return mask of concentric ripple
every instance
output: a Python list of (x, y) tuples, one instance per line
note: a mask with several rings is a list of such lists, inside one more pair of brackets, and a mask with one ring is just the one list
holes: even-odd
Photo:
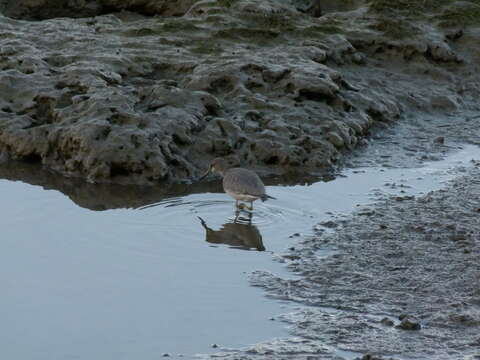
[[(270, 187), (269, 192), (279, 200), (259, 201), (254, 202), (254, 211), (236, 210), (234, 200), (224, 193), (204, 193), (168, 198), (156, 203), (150, 204), (129, 212), (127, 217), (122, 213), (117, 213), (115, 217), (118, 222), (118, 226), (126, 226), (139, 229), (148, 228), (161, 235), (162, 241), (167, 242), (172, 249), (180, 254), (191, 251), (192, 242), (196, 243), (201, 240), (209, 242), (211, 246), (226, 246), (238, 249), (253, 250), (283, 251), (287, 246), (288, 241), (293, 229), (306, 229), (311, 228), (313, 219), (317, 213), (310, 205), (305, 209), (298, 207), (302, 202), (302, 195), (300, 190), (300, 197), (292, 196), (290, 187)], [(156, 250), (145, 244), (148, 240), (142, 239), (134, 246), (139, 247), (145, 246), (145, 250), (151, 254)], [(262, 237), (259, 245), (259, 237)]]
[[(164, 232), (175, 232), (177, 236), (187, 241), (197, 234), (202, 225), (199, 218), (204, 220), (210, 229), (220, 229), (227, 224), (238, 224), (249, 225), (258, 229), (269, 245), (271, 241), (276, 240), (289, 234), (290, 229), (299, 223), (313, 216), (313, 212), (309, 212), (296, 208), (289, 203), (289, 198), (273, 200), (263, 203), (259, 201), (255, 202), (253, 212), (235, 209), (235, 201), (225, 194), (212, 193), (194, 194), (182, 197), (169, 198), (157, 203), (148, 205), (138, 209), (128, 221), (132, 225), (155, 225)], [(283, 193), (280, 187), (279, 196)], [(278, 249), (278, 245), (273, 247)]]

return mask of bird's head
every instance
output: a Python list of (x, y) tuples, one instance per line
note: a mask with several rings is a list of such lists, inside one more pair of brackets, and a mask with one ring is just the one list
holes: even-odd
[(201, 180), (211, 173), (215, 174), (216, 173), (220, 174), (222, 177), (224, 173), (230, 166), (226, 159), (222, 158), (215, 158), (210, 164), (208, 170), (201, 176), (199, 180)]

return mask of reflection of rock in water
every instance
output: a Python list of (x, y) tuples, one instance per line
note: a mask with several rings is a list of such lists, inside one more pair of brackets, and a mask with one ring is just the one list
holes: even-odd
[(264, 252), (265, 248), (263, 244), (262, 237), (257, 227), (249, 222), (250, 223), (245, 223), (233, 222), (224, 224), (219, 230), (214, 230), (208, 227), (203, 219), (199, 217), (202, 225), (206, 231), (206, 241), (215, 244), (226, 244), (232, 247), (246, 250), (251, 249), (256, 249)]
[(311, 0), (307, 1), (303, 0), (294, 0), (293, 3), (297, 10), (301, 12), (306, 13), (314, 17), (319, 17), (325, 14), (340, 11), (351, 11), (365, 5), (366, 0), (345, 0), (341, 1), (337, 0)]
[(61, 176), (53, 172), (44, 170), (40, 165), (23, 162), (13, 162), (2, 163), (0, 167), (0, 179), (6, 179), (12, 181), (21, 181), (33, 185), (41, 186), (45, 189), (59, 191), (68, 197), (76, 204), (81, 207), (96, 211), (119, 208), (137, 208), (156, 203), (170, 197), (174, 197), (183, 196), (195, 193), (214, 192), (222, 192), (221, 183), (217, 182), (186, 184), (164, 184), (154, 187), (111, 184), (92, 184), (77, 178), (69, 178)]
[[(5, 179), (13, 181), (21, 181), (33, 185), (41, 186), (45, 189), (53, 189), (63, 193), (79, 206), (92, 210), (99, 211), (118, 208), (138, 208), (157, 203), (167, 198), (207, 192), (214, 193), (223, 192), (222, 185), (220, 181), (185, 184), (169, 184), (163, 183), (159, 186), (141, 186), (110, 184), (92, 184), (79, 179), (60, 176), (56, 173), (44, 170), (40, 165), (24, 162), (11, 161), (2, 163), (0, 167), (0, 180)], [(311, 184), (319, 180), (328, 181), (334, 179), (332, 175), (325, 174), (325, 178), (297, 176), (296, 175), (264, 179), (266, 185)]]
[[(360, 7), (365, 5), (366, 1), (364, 0), (348, 0), (344, 1), (332, 0), (322, 0), (320, 4), (316, 6), (321, 8), (322, 14), (325, 14), (340, 11), (340, 12), (345, 11), (349, 11), (357, 9)], [(311, 5), (316, 5), (315, 3)]]

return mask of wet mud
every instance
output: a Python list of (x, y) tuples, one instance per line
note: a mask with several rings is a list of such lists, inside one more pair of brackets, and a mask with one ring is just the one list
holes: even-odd
[[(288, 341), (282, 346), (261, 347), (246, 358), (334, 358), (353, 358), (339, 356), (335, 349), (358, 354), (358, 358), (370, 354), (380, 357), (398, 359), (409, 358), (462, 359), (479, 357), (480, 299), (479, 287), (480, 275), (480, 162), (473, 162), (471, 168), (445, 188), (418, 198), (408, 197), (388, 197), (365, 209), (361, 209), (345, 219), (332, 219), (329, 226), (336, 228), (332, 234), (320, 229), (317, 236), (303, 241), (287, 255), (289, 269), (301, 276), (301, 280), (286, 280), (267, 273), (258, 272), (253, 275), (253, 283), (266, 289), (271, 296), (308, 305), (304, 310), (283, 316), (292, 326), (292, 333), (301, 338), (305, 346), (289, 345)], [(321, 257), (318, 252), (332, 250), (331, 256)]]

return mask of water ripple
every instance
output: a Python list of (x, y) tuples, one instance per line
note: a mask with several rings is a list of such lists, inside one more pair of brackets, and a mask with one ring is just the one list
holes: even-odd
[(209, 194), (207, 193), (167, 199), (160, 202), (139, 208), (142, 212), (142, 217), (136, 217), (135, 221), (139, 221), (143, 225), (150, 222), (154, 219), (158, 219), (158, 224), (178, 224), (180, 217), (186, 217), (199, 216), (210, 219), (216, 223), (221, 220), (223, 223), (230, 222), (249, 223), (256, 226), (259, 226), (262, 230), (282, 224), (289, 223), (295, 223), (301, 218), (305, 216), (305, 211), (295, 209), (280, 205), (265, 203), (255, 202), (253, 213), (243, 210), (239, 211), (238, 217), (235, 210), (235, 202), (228, 198), (222, 199), (214, 199), (226, 196), (222, 194)]

